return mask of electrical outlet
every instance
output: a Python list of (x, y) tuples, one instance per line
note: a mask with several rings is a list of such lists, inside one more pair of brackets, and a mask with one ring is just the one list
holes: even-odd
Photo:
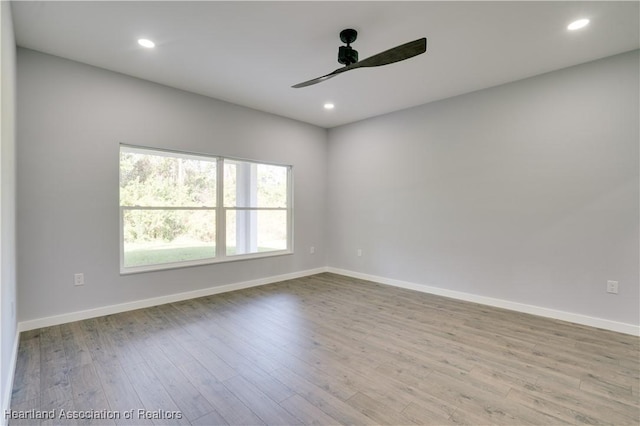
[(82, 273), (76, 273), (74, 276), (74, 285), (77, 286), (83, 286), (85, 283), (84, 278), (84, 274)]
[(314, 254), (315, 252), (315, 247), (313, 246), (311, 246), (309, 250), (310, 255), (311, 254)]
[(607, 293), (615, 294), (619, 294), (618, 293), (619, 284), (618, 281), (613, 281), (609, 280), (608, 282), (607, 280), (607, 285), (606, 289)]
[(362, 256), (362, 249), (357, 249), (357, 256), (360, 257)]

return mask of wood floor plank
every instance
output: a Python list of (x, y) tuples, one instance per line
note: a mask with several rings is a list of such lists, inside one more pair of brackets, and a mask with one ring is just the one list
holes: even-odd
[[(140, 409), (144, 409), (152, 413), (156, 412), (160, 413), (169, 412), (181, 412), (180, 416), (166, 416), (170, 418), (155, 419), (151, 413), (152, 420), (154, 424), (168, 425), (181, 424), (189, 424), (189, 422), (171, 396), (166, 390), (158, 378), (150, 367), (144, 364), (138, 364), (123, 366), (124, 371), (131, 379), (131, 383), (143, 405)], [(147, 418), (146, 413), (143, 418)], [(165, 417), (163, 413), (160, 417)]]
[[(11, 410), (17, 414), (20, 413), (26, 413), (33, 409), (40, 406), (40, 402), (39, 398), (35, 398), (35, 399), (18, 402), (12, 402)], [(12, 426), (36, 426), (41, 424), (43, 422), (39, 419), (35, 419), (30, 416), (28, 418), (26, 415), (21, 418), (17, 416), (14, 418), (10, 417), (8, 423)]]
[(273, 400), (279, 403), (295, 395), (295, 392), (280, 382), (270, 374), (258, 369), (248, 366), (245, 368), (241, 369), (241, 376), (247, 380), (258, 389)]
[(18, 404), (40, 398), (40, 365), (41, 367), (40, 358), (41, 354), (40, 347), (40, 339), (39, 334), (30, 333), (29, 337), (23, 338), (21, 335), (16, 364), (12, 394), (12, 404)]
[(243, 376), (236, 376), (223, 382), (224, 386), (228, 389), (255, 413), (259, 417), (267, 424), (299, 425), (302, 422), (277, 403), (271, 399), (248, 381)]
[(108, 364), (117, 361), (117, 355), (107, 342), (104, 341), (104, 338), (99, 331), (100, 324), (101, 320), (93, 318), (78, 323), (81, 335), (87, 347), (92, 358), (93, 362), (104, 363)]
[(425, 405), (430, 405), (430, 401), (426, 403), (422, 400), (418, 402), (412, 402), (404, 409), (402, 413), (415, 424), (428, 425), (449, 425), (456, 424), (451, 418), (451, 414), (455, 413), (455, 409), (450, 413), (441, 412), (438, 408), (434, 409), (425, 407)]
[(608, 423), (603, 423), (585, 413), (575, 410), (569, 406), (560, 404), (540, 398), (522, 390), (514, 388), (509, 391), (508, 399), (512, 400), (527, 406), (535, 410), (550, 413), (554, 416), (563, 421), (574, 424), (579, 423), (583, 423), (595, 425), (602, 424), (610, 424)]
[(239, 373), (227, 364), (210, 350), (202, 345), (199, 341), (184, 333), (183, 335), (175, 337), (179, 344), (183, 346), (189, 353), (192, 356), (217, 379), (221, 381), (237, 376)]
[(100, 324), (100, 334), (107, 345), (108, 344), (118, 360), (123, 365), (130, 365), (144, 362), (144, 358), (140, 351), (140, 346), (137, 339), (133, 339), (125, 332), (126, 328), (121, 325), (118, 320), (119, 315), (112, 315), (104, 317)]
[(73, 323), (62, 324), (60, 327), (63, 345), (68, 364), (77, 367), (91, 363), (92, 359), (88, 348), (81, 335), (78, 322), (71, 322)]
[[(372, 398), (361, 392), (359, 392), (347, 400), (346, 403), (364, 414), (377, 424), (390, 425), (407, 425), (415, 423), (411, 419), (411, 418), (393, 409), (377, 400)], [(404, 412), (406, 407), (402, 407)]]
[(142, 425), (153, 424), (152, 420), (138, 418), (136, 411), (144, 406), (125, 372), (119, 363), (103, 364), (95, 364), (96, 372), (100, 380), (106, 398), (109, 404), (110, 409), (122, 414), (133, 411), (134, 415), (129, 419), (123, 418), (115, 420), (118, 425)]
[(191, 422), (195, 426), (211, 426), (213, 425), (218, 426), (222, 426), (229, 425), (223, 417), (215, 411), (213, 411)]
[(580, 389), (566, 386), (553, 380), (542, 380), (534, 385), (526, 385), (520, 389), (525, 391), (535, 397), (551, 401), (567, 407), (577, 412), (583, 413), (588, 416), (597, 419), (606, 419), (616, 423), (628, 424), (630, 420), (636, 423), (640, 423), (640, 409), (638, 405), (628, 404), (622, 402), (614, 399), (604, 398), (594, 394), (582, 391)]
[[(71, 385), (73, 395), (74, 409), (85, 412), (99, 412), (103, 410), (111, 410), (95, 368), (94, 364), (86, 364), (76, 368), (72, 368), (69, 372), (69, 378)], [(77, 424), (115, 425), (115, 420), (98, 418), (98, 419), (91, 418), (89, 419), (79, 419)]]
[(257, 415), (226, 387), (201, 365), (189, 363), (190, 364), (183, 364), (178, 367), (181, 371), (208, 401), (214, 408), (214, 409), (229, 425), (261, 425), (265, 424)]
[(75, 410), (75, 407), (73, 397), (73, 391), (70, 382), (62, 385), (57, 385), (41, 390), (40, 409), (44, 411), (49, 411), (54, 410), (58, 411), (63, 409), (68, 411)]
[[(174, 424), (221, 425), (304, 424), (405, 424), (501, 424), (512, 425), (587, 424), (640, 425), (640, 338), (632, 336), (397, 288), (328, 273), (25, 332), (20, 337), (11, 405), (13, 409), (57, 410), (176, 411), (182, 418), (146, 419), (116, 419), (115, 424)], [(114, 424), (114, 420), (64, 420), (27, 421), (27, 425)], [(26, 423), (12, 419), (10, 425)]]
[(215, 410), (192, 384), (160, 350), (155, 351), (150, 351), (146, 358), (148, 364), (181, 411), (188, 420), (195, 420)]
[(303, 424), (317, 426), (338, 424), (339, 422), (325, 413), (313, 404), (308, 401), (298, 394), (295, 394), (280, 403), (285, 409), (303, 422)]
[(288, 369), (282, 369), (275, 372), (278, 378), (282, 383), (295, 390), (301, 396), (332, 418), (336, 419), (340, 424), (351, 425), (360, 425), (373, 424), (372, 420), (359, 411), (325, 391), (311, 382), (304, 379)]

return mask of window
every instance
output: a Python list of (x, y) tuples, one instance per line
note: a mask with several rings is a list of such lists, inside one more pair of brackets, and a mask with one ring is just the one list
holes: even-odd
[(120, 273), (137, 272), (291, 253), (292, 210), (291, 205), (291, 167), (218, 157), (191, 154), (120, 145)]

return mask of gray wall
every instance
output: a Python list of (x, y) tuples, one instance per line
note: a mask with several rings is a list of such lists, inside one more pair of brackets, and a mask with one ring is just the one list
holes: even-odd
[[(639, 64), (638, 50), (559, 71), (336, 128), (329, 131), (328, 216), (330, 266), (391, 279), (400, 280), (632, 324), (639, 324)], [(605, 294), (606, 280), (619, 280), (620, 295)], [(355, 255), (358, 248), (363, 250), (362, 258)]]
[[(16, 296), (16, 234), (15, 230), (16, 186), (15, 148), (16, 144), (15, 127), (16, 93), (16, 51), (11, 14), (10, 3), (3, 0), (0, 4), (1, 77), (0, 96), (0, 185), (1, 189), (0, 204), (0, 356), (0, 410), (8, 409), (11, 387), (9, 382), (13, 376), (11, 366), (17, 330), (15, 310)], [(0, 423), (4, 425), (4, 414)]]
[[(18, 52), (18, 245), (19, 317), (21, 321), (326, 266), (631, 324), (639, 324), (639, 216), (638, 51), (625, 54), (333, 129), (327, 130), (20, 48)], [(118, 275), (118, 142), (193, 151), (293, 164), (295, 176), (295, 255), (125, 276)], [(605, 294), (607, 279), (620, 281), (620, 295)], [(73, 273), (85, 272), (86, 286), (74, 288)], [(316, 255), (309, 255), (310, 245), (316, 246)]]
[[(312, 269), (326, 266), (324, 227), (326, 196), (326, 130), (313, 126), (170, 88), (29, 50), (18, 49), (18, 223), (19, 320), (23, 321), (138, 300)], [(119, 275), (118, 155), (120, 142), (290, 164), (294, 167), (295, 226), (293, 255), (123, 276)], [(85, 273), (85, 287), (73, 287), (73, 275), (76, 271)], [(317, 249), (314, 255), (308, 254), (311, 245)]]

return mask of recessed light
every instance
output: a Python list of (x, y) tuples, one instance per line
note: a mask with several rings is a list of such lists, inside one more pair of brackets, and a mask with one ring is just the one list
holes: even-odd
[(155, 47), (155, 43), (152, 41), (148, 39), (138, 39), (138, 44), (146, 48), (151, 48)]
[(324, 106), (325, 109), (329, 110), (334, 109), (335, 105), (332, 103), (325, 103)]
[(590, 19), (579, 19), (569, 24), (567, 27), (568, 30), (576, 30), (584, 27), (588, 25), (590, 21), (588, 20)]

